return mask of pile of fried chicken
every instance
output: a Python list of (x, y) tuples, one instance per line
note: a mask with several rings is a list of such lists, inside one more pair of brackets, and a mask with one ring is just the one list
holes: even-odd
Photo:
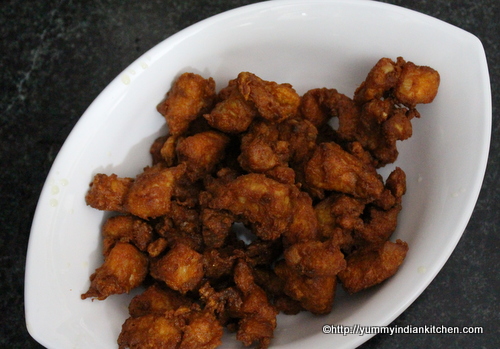
[[(406, 184), (405, 172), (397, 166), (385, 180), (376, 170), (398, 158), (396, 143), (412, 136), (411, 119), (420, 117), (415, 105), (432, 102), (437, 93), (440, 80), (438, 71), (426, 66), (418, 66), (399, 57), (395, 62), (387, 57), (379, 60), (351, 98), (331, 88), (315, 88), (300, 97), (290, 84), (263, 80), (250, 72), (242, 72), (217, 93), (214, 79), (191, 73), (181, 74), (156, 109), (166, 118), (168, 134), (157, 139), (151, 146), (152, 163), (133, 179), (103, 174), (95, 175), (86, 196), (86, 203), (95, 209), (116, 212), (102, 226), (104, 263), (90, 277), (90, 288), (81, 297), (105, 300), (109, 295), (126, 293), (140, 285), (145, 290), (133, 298), (129, 306), (130, 317), (125, 321), (118, 339), (119, 348), (214, 348), (221, 344), (224, 328), (236, 333), (236, 338), (246, 346), (268, 347), (272, 339), (278, 313), (296, 314), (302, 311), (325, 315), (331, 311), (338, 281), (348, 293), (355, 293), (382, 282), (396, 273), (408, 250), (407, 242), (389, 240), (396, 227)], [(331, 118), (338, 118), (338, 127), (332, 127)]]

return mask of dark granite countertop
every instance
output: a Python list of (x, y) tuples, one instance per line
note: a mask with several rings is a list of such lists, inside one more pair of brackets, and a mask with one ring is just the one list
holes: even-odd
[[(27, 333), (24, 317), (24, 268), (31, 223), (40, 191), (53, 161), (64, 141), (83, 112), (107, 84), (133, 61), (157, 43), (193, 23), (229, 9), (255, 2), (251, 0), (178, 0), (127, 1), (107, 0), (93, 1), (73, 0), (5, 0), (0, 5), (1, 58), (0, 147), (0, 259), (0, 307), (1, 311), (0, 348), (41, 348)], [(489, 161), (481, 193), (471, 219), (457, 247), (440, 273), (422, 294), (394, 323), (400, 326), (434, 324), (484, 326), (484, 333), (479, 335), (430, 334), (410, 335), (378, 335), (364, 344), (363, 348), (466, 348), (498, 348), (500, 279), (496, 267), (499, 262), (500, 204), (500, 141), (499, 134), (500, 110), (500, 2), (495, 0), (390, 0), (384, 1), (431, 15), (475, 34), (482, 42), (486, 51), (491, 78), (493, 102), (493, 126)]]

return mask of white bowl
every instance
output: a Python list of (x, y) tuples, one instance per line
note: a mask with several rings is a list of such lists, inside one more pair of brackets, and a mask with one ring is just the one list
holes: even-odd
[[(406, 260), (395, 276), (371, 290), (352, 296), (339, 292), (333, 311), (328, 316), (315, 316), (305, 313), (295, 316), (280, 315), (272, 348), (343, 348), (354, 347), (369, 339), (372, 335), (322, 335), (322, 325), (387, 325), (406, 309), (428, 285), (447, 260), (462, 235), (477, 200), (487, 161), (491, 128), (491, 96), (487, 64), (481, 43), (476, 37), (456, 27), (422, 14), (394, 6), (372, 1), (283, 0), (260, 3), (229, 11), (200, 22), (170, 37), (143, 55), (112, 81), (82, 116), (57, 156), (41, 194), (32, 227), (27, 260), (25, 301), (27, 326), (31, 336), (49, 348), (114, 348), (132, 295), (113, 296), (104, 301), (81, 301), (80, 296), (89, 286), (88, 276), (102, 263), (100, 229), (105, 214), (86, 206), (84, 198), (93, 174), (100, 173), (134, 176), (150, 163), (149, 146), (158, 135), (165, 133), (164, 119), (154, 109), (180, 72), (190, 71), (213, 77), (220, 88), (241, 71), (250, 71), (267, 80), (291, 83), (300, 94), (313, 87), (332, 87), (350, 96), (379, 58), (400, 56), (419, 65), (429, 65), (440, 72), (441, 83), (438, 95), (432, 104), (418, 107), (423, 117), (413, 120), (414, 136), (399, 145), (400, 155), (396, 164), (406, 171), (408, 188), (397, 230), (393, 237), (408, 241), (410, 249)], [(240, 347), (232, 335), (227, 335), (221, 348)]]

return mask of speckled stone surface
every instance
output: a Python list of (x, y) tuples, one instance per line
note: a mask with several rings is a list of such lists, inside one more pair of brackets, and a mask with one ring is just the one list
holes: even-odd
[[(43, 183), (53, 161), (64, 141), (83, 112), (106, 85), (133, 61), (157, 43), (193, 23), (226, 10), (255, 2), (250, 0), (152, 0), (146, 1), (84, 0), (4, 0), (0, 5), (1, 56), (0, 137), (0, 312), (0, 348), (41, 348), (26, 331), (23, 300), (25, 260), (31, 222)], [(493, 101), (493, 124), (490, 156), (482, 190), (472, 217), (460, 242), (440, 273), (422, 294), (393, 324), (401, 326), (414, 325), (484, 326), (484, 333), (477, 335), (400, 334), (392, 336), (378, 335), (368, 341), (361, 348), (498, 348), (500, 279), (497, 267), (499, 262), (500, 204), (500, 141), (499, 136), (500, 106), (500, 2), (496, 0), (392, 0), (384, 1), (431, 15), (475, 34), (484, 44), (490, 72)]]

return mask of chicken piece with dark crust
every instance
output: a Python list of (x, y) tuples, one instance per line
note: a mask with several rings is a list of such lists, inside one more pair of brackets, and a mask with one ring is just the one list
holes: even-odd
[(125, 197), (135, 179), (125, 177), (123, 178), (119, 177), (115, 174), (108, 175), (104, 174), (96, 174), (90, 184), (90, 187), (85, 198), (87, 205), (99, 210), (120, 212), (121, 213), (126, 213), (124, 206)]
[(263, 240), (274, 240), (284, 233), (292, 220), (293, 214), (293, 200), (299, 195), (299, 190), (294, 186), (280, 183), (261, 174), (252, 173), (240, 176), (224, 185), (215, 185), (209, 190), (212, 196), (212, 200), (208, 202), (208, 206), (212, 209), (221, 209), (230, 211), (237, 216), (241, 216), (252, 225), (255, 234)]
[(276, 326), (276, 317), (278, 313), (275, 307), (271, 305), (267, 297), (266, 292), (255, 283), (251, 268), (243, 260), (239, 260), (235, 266), (234, 279), (237, 287), (243, 295), (242, 299), (241, 310), (242, 316), (238, 323), (237, 339), (247, 346), (257, 343), (257, 348), (264, 349), (268, 347), (273, 336), (274, 330)]
[(279, 84), (273, 81), (267, 81), (262, 79), (254, 74), (247, 72), (241, 72), (237, 78), (237, 82), (240, 93), (246, 101), (251, 101), (257, 109), (260, 116), (267, 120), (278, 123), (297, 114), (300, 103), (300, 97), (289, 83)]
[(308, 241), (297, 243), (287, 248), (284, 252), (284, 257), (288, 266), (292, 268), (300, 274), (310, 277), (317, 277), (334, 276), (338, 274), (341, 270), (345, 269), (346, 265), (344, 255), (336, 244), (331, 241), (322, 242), (318, 241)]
[(221, 90), (218, 95), (220, 100), (210, 112), (203, 115), (210, 126), (225, 133), (234, 134), (240, 133), (246, 131), (254, 119), (257, 115), (257, 110), (255, 106), (252, 102), (246, 100), (240, 92), (237, 85), (237, 79), (230, 81), (227, 87)]
[(378, 197), (381, 193), (384, 187), (383, 183), (376, 172), (374, 168), (367, 167), (362, 161), (345, 151), (337, 144), (333, 142), (319, 144), (313, 155), (307, 164), (305, 170), (306, 181), (310, 185), (322, 189), (335, 191), (352, 195), (355, 197), (372, 200)]
[(171, 310), (177, 310), (180, 306), (185, 306), (189, 307), (192, 303), (192, 300), (169, 288), (160, 286), (157, 282), (147, 288), (144, 292), (134, 297), (129, 304), (129, 312), (132, 317), (138, 317), (150, 314), (162, 315)]
[(122, 242), (117, 242), (106, 257), (103, 264), (90, 276), (91, 284), (87, 292), (81, 295), (81, 299), (92, 298), (96, 298), (102, 300), (113, 294), (119, 294), (126, 293), (142, 284), (148, 272), (148, 258), (135, 247), (131, 244)]
[(293, 268), (287, 265), (286, 260), (281, 260), (276, 263), (274, 271), (284, 282), (284, 292), (293, 299), (299, 302), (302, 307), (314, 314), (326, 314), (330, 312), (332, 308), (335, 294), (336, 284), (336, 276), (309, 277), (299, 273)]
[(387, 241), (383, 243), (373, 244), (357, 250), (346, 257), (347, 267), (337, 275), (346, 291), (350, 293), (355, 293), (378, 284), (394, 275), (405, 259), (408, 248), (407, 243), (400, 240), (395, 242)]
[(108, 218), (104, 224), (102, 229), (103, 241), (103, 254), (106, 256), (117, 241), (133, 243), (140, 251), (146, 251), (148, 246), (152, 241), (153, 237), (153, 229), (148, 223), (136, 217), (129, 215), (121, 215)]
[(211, 78), (205, 79), (198, 74), (190, 73), (184, 73), (177, 78), (172, 87), (166, 95), (166, 97), (157, 107), (158, 112), (165, 117), (169, 130), (169, 134), (175, 136), (184, 134), (187, 130), (191, 122), (211, 108), (215, 100), (216, 95), (215, 86), (215, 81)]
[(156, 314), (149, 314), (139, 317), (131, 317), (126, 320), (122, 326), (122, 329), (117, 341), (119, 349), (154, 349), (158, 348), (169, 349), (177, 349), (182, 339), (182, 331), (179, 327), (175, 318)]

